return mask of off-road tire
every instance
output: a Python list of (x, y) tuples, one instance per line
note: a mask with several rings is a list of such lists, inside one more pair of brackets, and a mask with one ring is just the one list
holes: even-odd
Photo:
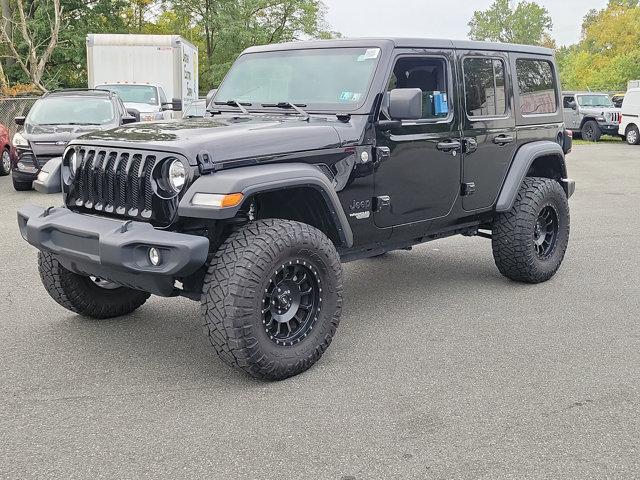
[[(205, 321), (205, 332), (212, 347), (224, 362), (257, 378), (265, 380), (282, 380), (301, 373), (318, 361), (330, 344), (340, 322), (343, 288), (341, 263), (333, 243), (320, 231), (306, 224), (282, 219), (266, 219), (249, 223), (230, 235), (215, 254), (204, 280), (201, 302), (202, 313)], [(306, 263), (313, 271), (320, 287), (320, 301), (315, 320), (303, 338), (292, 345), (277, 344), (266, 328), (264, 308), (273, 274), (291, 263)]]
[[(495, 263), (502, 274), (511, 280), (528, 283), (539, 283), (549, 280), (558, 270), (563, 260), (567, 248), (570, 228), (570, 218), (568, 202), (565, 192), (557, 181), (538, 177), (526, 177), (521, 186), (513, 206), (509, 212), (499, 214), (494, 221), (492, 235), (492, 246)], [(539, 215), (549, 206), (556, 215), (558, 228), (553, 249), (543, 258), (538, 255), (534, 242), (534, 233)]]
[(581, 135), (582, 139), (588, 141), (595, 142), (599, 141), (602, 135), (602, 131), (599, 126), (597, 122), (593, 120), (589, 120), (584, 123), (581, 129)]
[(4, 176), (9, 175), (11, 170), (10, 159), (10, 152), (8, 148), (4, 148), (0, 153), (2, 157), (0, 161), (0, 176)]
[(636, 145), (640, 144), (640, 132), (637, 126), (631, 124), (626, 130), (624, 140), (630, 145)]
[(26, 182), (18, 181), (14, 179), (12, 179), (13, 186), (16, 191), (29, 191), (33, 189), (33, 185), (32, 182)]
[(122, 287), (111, 289), (102, 288), (97, 285), (88, 277), (79, 275), (66, 269), (49, 253), (40, 251), (38, 255), (38, 264), (40, 276), (43, 284), (48, 293), (58, 304), (75, 313), (95, 319), (106, 319), (126, 315), (136, 310), (150, 297), (149, 293)]

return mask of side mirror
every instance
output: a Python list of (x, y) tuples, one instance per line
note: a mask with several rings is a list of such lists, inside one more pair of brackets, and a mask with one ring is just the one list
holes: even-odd
[(121, 120), (122, 124), (129, 124), (138, 122), (140, 120), (137, 120), (135, 116), (128, 114), (130, 115), (124, 115)]
[[(140, 122), (140, 112), (137, 110), (132, 108), (126, 110), (128, 114), (134, 118), (135, 120), (135, 122)], [(125, 123), (124, 120), (123, 118), (123, 123)]]
[(218, 89), (212, 89), (207, 93), (206, 100), (206, 106), (208, 109), (208, 107), (212, 101), (216, 94)]
[(401, 88), (392, 90), (389, 94), (389, 114), (392, 120), (417, 120), (422, 118), (423, 114), (423, 93), (421, 89), (417, 88)]
[(577, 110), (577, 103), (574, 101), (570, 101), (568, 104), (571, 109), (573, 110)]
[(177, 111), (182, 111), (182, 100), (178, 99), (173, 99), (173, 101), (171, 102), (166, 102), (161, 104), (161, 110), (166, 111), (166, 110)]
[(19, 126), (23, 126), (25, 122), (26, 118), (25, 116), (18, 116), (20, 117), (15, 117), (14, 122), (15, 120), (15, 124)]

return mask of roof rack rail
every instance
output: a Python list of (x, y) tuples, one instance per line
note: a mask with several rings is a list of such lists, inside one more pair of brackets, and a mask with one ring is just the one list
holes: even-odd
[(115, 93), (107, 89), (85, 88), (68, 88), (66, 89), (58, 89), (47, 92), (45, 96), (50, 94), (61, 93), (84, 92), (97, 92), (109, 94), (110, 97)]

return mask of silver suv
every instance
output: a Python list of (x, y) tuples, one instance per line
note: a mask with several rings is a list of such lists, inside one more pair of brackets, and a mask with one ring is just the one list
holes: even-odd
[(618, 131), (621, 118), (621, 110), (615, 107), (609, 95), (605, 93), (585, 92), (565, 92), (563, 95), (563, 109), (566, 128), (573, 131), (574, 135), (579, 134), (585, 140), (597, 142), (603, 134), (618, 136)]

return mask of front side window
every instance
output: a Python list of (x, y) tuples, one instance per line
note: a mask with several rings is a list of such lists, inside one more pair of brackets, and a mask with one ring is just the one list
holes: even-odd
[(608, 95), (604, 94), (591, 94), (587, 95), (578, 95), (577, 100), (579, 105), (585, 107), (604, 107), (613, 108), (614, 104)]
[(94, 88), (99, 89), (108, 90), (114, 92), (126, 103), (138, 103), (152, 105), (158, 105), (158, 96), (156, 87), (149, 85), (138, 85), (116, 84), (104, 84), (102, 85), (98, 85)]
[(521, 102), (521, 113), (524, 115), (547, 114), (555, 113), (557, 109), (555, 81), (551, 62), (543, 60), (525, 59), (521, 58), (516, 60), (516, 71)]
[(389, 91), (398, 88), (418, 88), (422, 90), (423, 104), (423, 113), (422, 118), (426, 120), (435, 120), (449, 117), (449, 97), (446, 62), (444, 58), (434, 57), (402, 57), (397, 60), (388, 87)]
[(46, 97), (37, 101), (30, 110), (26, 120), (27, 123), (34, 125), (101, 125), (110, 123), (114, 121), (115, 113), (112, 101), (107, 98), (99, 98), (84, 96), (78, 96), (76, 97)]
[(464, 75), (466, 107), (468, 117), (486, 117), (501, 116), (506, 114), (506, 100), (507, 94), (506, 89), (504, 64), (501, 59), (481, 58), (465, 58), (464, 63)]
[(567, 109), (571, 109), (572, 108), (572, 104), (574, 101), (574, 97), (572, 96), (567, 96), (563, 97), (563, 108)]
[(351, 111), (361, 107), (367, 96), (381, 53), (380, 48), (332, 48), (326, 49), (291, 50), (243, 54), (235, 63), (215, 95), (215, 102), (219, 104), (234, 101), (249, 103), (255, 106), (276, 104), (286, 102), (304, 106), (312, 110)]

